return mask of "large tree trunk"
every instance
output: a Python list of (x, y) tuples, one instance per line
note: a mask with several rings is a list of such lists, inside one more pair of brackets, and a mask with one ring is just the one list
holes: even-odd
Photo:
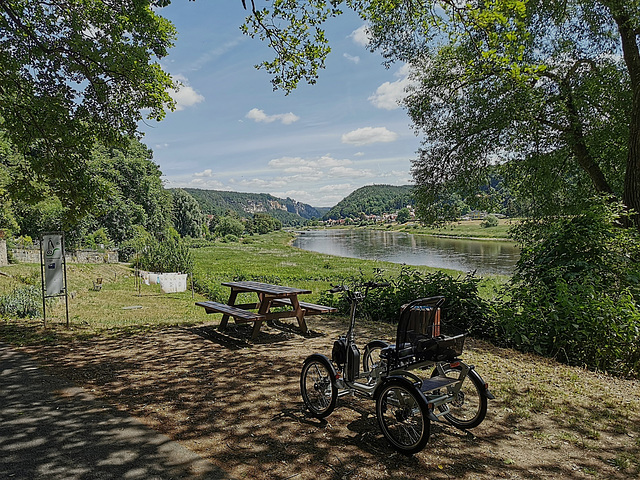
[(635, 89), (634, 96), (632, 118), (630, 123), (629, 146), (624, 186), (623, 202), (628, 209), (634, 212), (631, 218), (636, 227), (640, 230), (640, 89)]
[(624, 185), (623, 201), (626, 208), (635, 212), (631, 220), (640, 231), (640, 54), (637, 41), (637, 30), (634, 26), (632, 20), (620, 2), (614, 2), (610, 7), (620, 33), (624, 58), (630, 77), (630, 81), (633, 94), (632, 110), (629, 125), (629, 132), (628, 153)]

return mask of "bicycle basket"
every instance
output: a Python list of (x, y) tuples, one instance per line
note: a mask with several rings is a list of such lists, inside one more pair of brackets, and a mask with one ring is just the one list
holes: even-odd
[(444, 302), (445, 298), (440, 296), (416, 300), (404, 306), (401, 311), (398, 326), (395, 351), (400, 362), (422, 361), (427, 360), (436, 361), (452, 359), (460, 355), (463, 349), (466, 334), (459, 332), (451, 332), (449, 328), (448, 335), (443, 335), (443, 326), (440, 321), (440, 307)]

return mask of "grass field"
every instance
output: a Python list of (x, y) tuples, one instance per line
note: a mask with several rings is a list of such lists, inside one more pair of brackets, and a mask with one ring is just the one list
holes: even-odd
[[(469, 479), (521, 478), (614, 479), (638, 478), (640, 471), (640, 408), (637, 382), (560, 364), (556, 361), (493, 346), (471, 338), (465, 343), (464, 359), (476, 365), (494, 394), (487, 419), (471, 434), (445, 426), (435, 425), (427, 449), (410, 459), (394, 454), (380, 434), (369, 403), (355, 397), (343, 397), (327, 423), (313, 423), (303, 411), (299, 393), (299, 370), (303, 357), (315, 352), (330, 354), (332, 341), (346, 330), (347, 319), (339, 316), (318, 316), (309, 323), (314, 335), (302, 336), (267, 326), (259, 342), (243, 342), (248, 330), (236, 325), (223, 335), (215, 330), (216, 316), (208, 316), (194, 303), (203, 297), (193, 293), (163, 294), (157, 285), (137, 287), (129, 265), (70, 265), (68, 269), (70, 328), (66, 328), (63, 301), (50, 308), (48, 328), (42, 328), (42, 319), (0, 318), (0, 341), (20, 346), (48, 368), (193, 450), (236, 478), (293, 478), (327, 480), (338, 478)], [(281, 232), (249, 239), (248, 243), (220, 243), (195, 250), (195, 277), (226, 296), (229, 291), (219, 286), (221, 281), (250, 278), (310, 288), (316, 297), (331, 284), (359, 274), (371, 275), (376, 268), (396, 273), (400, 265), (335, 257), (302, 251), (289, 246), (290, 234)], [(0, 297), (23, 285), (40, 286), (40, 265), (12, 265), (0, 268)], [(359, 339), (393, 338), (393, 326), (385, 323), (360, 321)], [(504, 278), (485, 279), (484, 294)], [(93, 291), (93, 280), (103, 278), (102, 290)]]
[[(241, 243), (220, 243), (193, 250), (195, 262), (194, 276), (197, 285), (211, 299), (226, 301), (230, 290), (220, 284), (225, 281), (248, 279), (305, 288), (314, 292), (304, 299), (313, 302), (334, 284), (362, 275), (372, 277), (377, 269), (392, 276), (399, 272), (402, 266), (395, 263), (338, 257), (301, 250), (290, 246), (292, 234), (280, 231), (267, 235), (251, 237)], [(132, 269), (127, 265), (87, 265), (67, 264), (69, 300), (69, 315), (72, 328), (59, 334), (89, 335), (97, 331), (138, 328), (149, 328), (155, 325), (193, 324), (207, 320), (203, 310), (193, 304), (206, 297), (188, 291), (177, 294), (163, 294), (158, 285), (136, 285)], [(0, 268), (0, 295), (5, 295), (19, 286), (30, 285), (41, 288), (40, 265), (20, 264)], [(55, 328), (66, 323), (64, 300), (52, 300), (47, 310), (48, 323)], [(493, 287), (505, 281), (505, 277), (487, 277), (480, 286), (488, 296)], [(101, 291), (93, 291), (93, 281), (99, 277), (104, 278)], [(42, 324), (42, 318), (31, 320), (15, 320), (16, 324)], [(434, 270), (427, 267), (411, 267), (424, 272)], [(462, 272), (448, 271), (455, 276)], [(24, 337), (20, 342), (29, 341)]]
[(469, 238), (481, 238), (507, 240), (509, 239), (509, 229), (519, 220), (511, 219), (500, 219), (498, 226), (488, 228), (482, 227), (482, 220), (469, 220), (454, 222), (441, 227), (423, 226), (417, 223), (411, 222), (404, 224), (389, 224), (372, 227), (373, 226), (361, 227), (362, 228), (373, 228), (419, 234), (454, 237)]

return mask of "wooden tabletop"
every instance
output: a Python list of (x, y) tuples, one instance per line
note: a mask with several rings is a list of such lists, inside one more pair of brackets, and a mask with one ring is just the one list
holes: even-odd
[(280, 297), (278, 296), (284, 297), (301, 294), (308, 294), (313, 292), (310, 290), (297, 288), (250, 281), (241, 281), (237, 282), (226, 282), (222, 283), (223, 286), (227, 286), (238, 291), (250, 291)]

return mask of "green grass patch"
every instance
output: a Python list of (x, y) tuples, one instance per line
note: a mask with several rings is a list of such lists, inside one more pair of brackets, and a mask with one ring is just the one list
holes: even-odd
[[(194, 275), (196, 287), (204, 294), (193, 297), (191, 291), (173, 294), (163, 294), (158, 285), (136, 285), (132, 268), (123, 264), (103, 264), (99, 265), (67, 264), (67, 276), (69, 296), (69, 313), (71, 328), (67, 331), (65, 305), (62, 299), (53, 300), (47, 308), (48, 332), (40, 331), (43, 325), (42, 318), (30, 319), (6, 318), (0, 321), (0, 334), (5, 340), (23, 344), (33, 342), (38, 338), (47, 342), (55, 342), (58, 336), (84, 336), (118, 330), (151, 328), (155, 326), (195, 324), (215, 319), (207, 316), (202, 308), (195, 306), (195, 302), (206, 298), (226, 302), (230, 291), (220, 283), (237, 280), (255, 280), (309, 289), (314, 292), (303, 299), (314, 302), (333, 285), (361, 276), (372, 277), (377, 270), (382, 270), (386, 275), (395, 276), (401, 271), (402, 265), (387, 262), (338, 257), (298, 249), (291, 246), (292, 234), (282, 231), (266, 235), (254, 236), (240, 243), (225, 243), (217, 242), (205, 247), (192, 249), (195, 264)], [(19, 264), (0, 268), (0, 295), (5, 295), (25, 285), (41, 286), (40, 266), (36, 264)], [(480, 286), (488, 294), (507, 278), (489, 277)], [(104, 279), (101, 291), (93, 291), (93, 282), (98, 278)], [(411, 267), (420, 272), (431, 272), (437, 270), (427, 267)], [(457, 276), (461, 272), (447, 271), (449, 275)]]

